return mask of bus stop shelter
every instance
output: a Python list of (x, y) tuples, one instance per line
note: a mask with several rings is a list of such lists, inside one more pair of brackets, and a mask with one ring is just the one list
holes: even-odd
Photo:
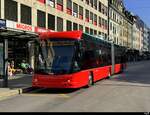
[[(1, 85), (3, 85), (0, 87), (8, 87), (8, 75), (7, 73), (8, 69), (7, 71), (8, 61), (9, 47), (10, 41), (14, 41), (10, 43), (12, 44), (18, 42), (18, 44), (22, 43), (23, 45), (23, 42), (25, 43), (24, 44), (28, 43), (29, 48), (31, 49), (29, 53), (29, 57), (32, 63), (34, 56), (34, 51), (33, 51), (34, 49), (32, 44), (34, 40), (38, 39), (38, 34), (32, 31), (27, 31), (33, 28), (30, 26), (22, 25), (17, 23), (13, 23), (9, 21), (1, 19), (0, 20), (0, 76), (3, 81)], [(26, 42), (24, 42), (24, 41), (28, 41)], [(15, 47), (17, 47), (16, 45)], [(19, 28), (16, 28), (17, 27)]]

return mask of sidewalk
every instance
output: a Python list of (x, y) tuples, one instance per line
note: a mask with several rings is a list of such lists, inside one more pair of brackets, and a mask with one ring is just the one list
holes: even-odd
[(0, 100), (2, 100), (10, 97), (13, 96), (17, 95), (32, 89), (31, 85), (32, 83), (32, 75), (24, 74), (17, 74), (19, 75), (15, 75), (15, 77), (12, 77), (8, 79), (8, 88), (2, 88), (2, 79), (0, 79)]

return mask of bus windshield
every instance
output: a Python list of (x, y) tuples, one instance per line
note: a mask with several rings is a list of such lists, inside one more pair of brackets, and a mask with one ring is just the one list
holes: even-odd
[(66, 74), (70, 72), (71, 68), (72, 61), (75, 50), (74, 41), (55, 41), (43, 40), (42, 42), (41, 40), (40, 46), (37, 52), (38, 52), (36, 58), (37, 56), (36, 63), (36, 69), (35, 73), (48, 74)]

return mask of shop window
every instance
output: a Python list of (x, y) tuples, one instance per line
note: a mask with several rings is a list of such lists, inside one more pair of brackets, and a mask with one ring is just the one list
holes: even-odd
[(31, 13), (32, 15), (31, 7), (29, 7), (25, 5), (21, 4), (21, 22), (27, 24), (31, 25), (32, 21), (32, 20)]
[(87, 2), (85, 3), (89, 5), (89, 0), (84, 1)]
[(63, 0), (57, 0), (57, 9), (61, 11), (63, 11)]
[(83, 26), (81, 25), (79, 25), (79, 30), (83, 31)]
[(57, 31), (63, 31), (63, 19), (59, 17), (57, 17)]
[(102, 35), (101, 37), (101, 32), (99, 30), (98, 35), (101, 39)]
[(67, 20), (67, 24), (66, 22), (67, 26), (66, 24), (67, 28), (67, 31), (71, 31), (72, 29), (72, 22)]
[(47, 0), (47, 4), (52, 7), (54, 8), (55, 6), (55, 0)]
[(78, 24), (77, 23), (73, 23), (73, 30), (78, 30)]
[(112, 32), (112, 22), (110, 22), (110, 29)]
[(97, 0), (94, 0), (94, 7), (97, 11)]
[(105, 29), (105, 21), (102, 17), (102, 28)]
[(90, 34), (93, 35), (93, 29), (90, 29)]
[(46, 28), (46, 13), (42, 11), (38, 10), (37, 11), (37, 26), (40, 27)]
[(108, 16), (108, 9), (105, 5), (105, 15)]
[(67, 14), (72, 15), (72, 1), (71, 0), (67, 0)]
[(109, 18), (113, 19), (112, 18), (112, 9), (110, 9), (109, 12)]
[(89, 33), (89, 27), (85, 27), (85, 32), (88, 33)]
[[(17, 12), (18, 14), (18, 9), (17, 2), (12, 0), (4, 0), (4, 4), (5, 8), (4, 6), (5, 10), (5, 19), (11, 20), (14, 21), (18, 21), (18, 17)], [(13, 15), (12, 16), (12, 14), (13, 14)]]
[(94, 35), (97, 35), (97, 31), (95, 29), (94, 31)]
[(55, 16), (50, 14), (48, 14), (48, 29), (53, 30), (55, 30)]
[(42, 3), (47, 3), (45, 1), (47, 0), (37, 0)]
[(102, 3), (101, 8), (101, 13), (104, 14), (105, 14), (105, 7)]
[(102, 19), (103, 18), (99, 17), (99, 27), (103, 26), (102, 25)]
[(85, 19), (86, 17), (85, 21), (88, 22), (89, 22), (89, 10), (86, 10), (85, 13)]
[(105, 22), (105, 29), (109, 28), (107, 27), (108, 25), (108, 23), (106, 19)]
[(98, 26), (97, 25), (97, 16), (98, 15), (94, 14), (94, 25)]
[(93, 0), (90, 0), (90, 4), (92, 8), (94, 4)]
[(105, 39), (105, 33), (102, 32), (102, 38)]
[(93, 14), (94, 13), (90, 12), (90, 23), (93, 24)]
[(99, 7), (98, 8), (99, 12), (101, 12), (102, 3), (100, 1), (99, 3)]
[(73, 3), (73, 15), (74, 17), (78, 17), (78, 5), (75, 3)]
[(83, 7), (79, 6), (79, 17), (82, 21), (83, 19)]

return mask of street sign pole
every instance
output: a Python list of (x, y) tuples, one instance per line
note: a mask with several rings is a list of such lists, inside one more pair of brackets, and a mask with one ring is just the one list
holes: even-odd
[(7, 71), (8, 59), (8, 40), (6, 39), (4, 39), (4, 55), (3, 60), (4, 58), (4, 62), (3, 75), (4, 73), (3, 78), (3, 86), (4, 88), (8, 87), (8, 71), (7, 73), (8, 69)]
[(109, 32), (110, 27), (109, 26), (110, 20), (109, 15), (110, 17), (110, 8), (109, 10), (110, 6), (110, 0), (108, 0), (108, 41), (111, 41), (111, 58), (112, 56), (111, 60), (112, 64), (111, 72), (112, 76), (114, 74), (115, 62), (115, 56), (114, 43), (112, 39), (110, 39), (110, 30)]
[(115, 65), (115, 55), (114, 42), (112, 40), (111, 45), (111, 53), (112, 57), (111, 55), (112, 59), (111, 57), (112, 61), (112, 70), (111, 71), (113, 76), (115, 69), (114, 71)]

